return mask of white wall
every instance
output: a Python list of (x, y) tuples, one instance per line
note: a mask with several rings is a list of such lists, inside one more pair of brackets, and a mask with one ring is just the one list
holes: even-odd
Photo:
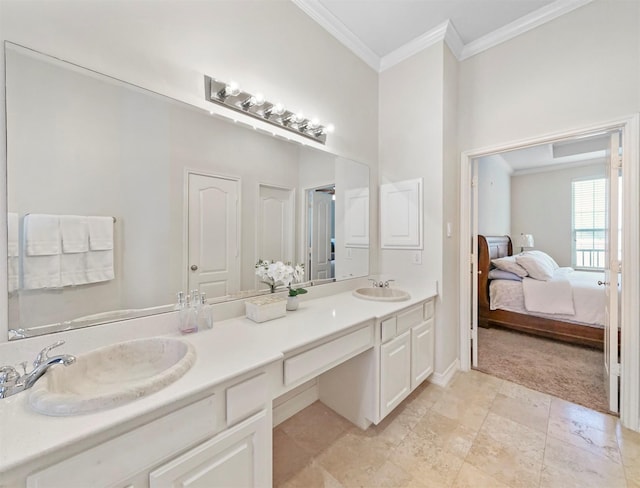
[(571, 224), (572, 194), (571, 182), (576, 179), (605, 177), (605, 163), (601, 163), (550, 171), (540, 172), (531, 174), (513, 175), (511, 179), (512, 190), (511, 205), (511, 219), (512, 237), (514, 241), (514, 252), (518, 251), (518, 236), (522, 233), (534, 235), (535, 249), (541, 250), (552, 256), (560, 266), (572, 266), (571, 252), (572, 246)]
[[(290, 2), (240, 2), (229, 0), (210, 2), (169, 0), (161, 2), (81, 2), (70, 0), (3, 0), (0, 4), (0, 39), (11, 41), (78, 64), (194, 105), (217, 111), (224, 110), (204, 101), (204, 73), (225, 80), (234, 80), (250, 91), (260, 91), (290, 107), (335, 124), (337, 132), (329, 137), (327, 147), (336, 153), (368, 164), (371, 169), (371, 182), (377, 182), (378, 81), (376, 73)], [(5, 121), (3, 111), (0, 118), (0, 188), (5, 188)], [(4, 51), (0, 55), (0, 102), (4, 103)], [(6, 229), (0, 225), (0, 255), (6, 254)], [(7, 316), (6, 302), (0, 300), (0, 316)], [(0, 324), (0, 340), (4, 340), (6, 325), (4, 319)], [(6, 263), (0, 259), (0, 273), (6, 275)], [(0, 215), (5, 212), (5, 198), (0, 198)], [(7, 285), (0, 279), (0, 295), (4, 295)], [(373, 232), (378, 228), (373, 214), (371, 223)], [(373, 250), (377, 248), (377, 235), (373, 234)], [(375, 271), (376, 252), (371, 257)]]
[(478, 159), (478, 234), (488, 236), (511, 235), (511, 230), (511, 169), (505, 162), (500, 155), (493, 155)]
[[(436, 347), (435, 374), (443, 374), (457, 357), (457, 249), (452, 239), (447, 241), (445, 255), (444, 236), (445, 218), (444, 193), (447, 189), (446, 217), (456, 229), (457, 204), (455, 200), (458, 184), (454, 177), (449, 177), (449, 185), (444, 184), (443, 174), (444, 170), (457, 172), (454, 162), (457, 158), (455, 135), (456, 64), (445, 45), (441, 42), (380, 73), (380, 129), (379, 133), (380, 183), (394, 182), (423, 177), (423, 202), (424, 248), (421, 265), (412, 264), (416, 250), (380, 250), (380, 268), (385, 277), (398, 280), (400, 287), (403, 281), (438, 282), (440, 295), (437, 306), (435, 339)], [(443, 160), (449, 162), (452, 166), (444, 166)]]
[(640, 110), (640, 2), (597, 0), (497, 46), (460, 62), (459, 134), (461, 151), (468, 150), (576, 128), (629, 115)]

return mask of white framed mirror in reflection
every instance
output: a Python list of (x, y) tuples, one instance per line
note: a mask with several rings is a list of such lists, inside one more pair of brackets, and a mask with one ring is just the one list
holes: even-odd
[[(328, 246), (327, 261), (334, 274), (321, 277), (331, 281), (368, 275), (369, 166), (254, 130), (203, 110), (11, 43), (5, 43), (7, 136), (8, 280), (9, 339), (14, 339), (174, 310), (177, 292), (200, 288), (212, 303), (268, 292), (269, 288), (258, 280), (254, 267), (258, 259), (304, 263), (308, 282), (318, 263), (311, 264), (312, 252), (320, 245)], [(333, 187), (331, 214), (321, 236), (307, 209), (309, 189)]]

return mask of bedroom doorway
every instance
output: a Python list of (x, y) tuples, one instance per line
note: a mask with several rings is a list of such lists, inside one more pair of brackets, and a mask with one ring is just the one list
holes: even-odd
[[(594, 142), (612, 132), (621, 131), (623, 138), (625, 177), (622, 181), (625, 197), (621, 206), (624, 232), (615, 225), (612, 232), (607, 232), (612, 238), (610, 243), (616, 251), (610, 261), (617, 263), (620, 259), (615, 241), (621, 239), (623, 260), (619, 267), (620, 272), (628, 271), (638, 263), (638, 253), (633, 244), (638, 231), (638, 185), (633, 183), (638, 174), (637, 163), (638, 146), (637, 136), (638, 116), (617, 123), (499, 146), (488, 150), (464, 152), (462, 156), (461, 189), (461, 267), (461, 303), (470, 303), (470, 308), (461, 307), (461, 369), (466, 370), (477, 364), (478, 326), (477, 304), (478, 248), (478, 233), (479, 206), (475, 196), (478, 190), (479, 180), (476, 161), (508, 152), (512, 153), (545, 145), (557, 156), (568, 158), (576, 142), (586, 145)], [(621, 386), (621, 417), (626, 426), (632, 427), (637, 424), (638, 387), (632, 382), (638, 379), (638, 354), (627, 341), (638, 338), (637, 310), (633, 310), (634, 298), (638, 291), (638, 281), (636, 273), (626, 272), (624, 282), (625, 286), (622, 290), (621, 365), (624, 380)], [(617, 409), (618, 368), (617, 363), (618, 353), (617, 334), (606, 334), (608, 343), (607, 354), (607, 384), (611, 391), (609, 407), (613, 412)], [(515, 225), (500, 233), (517, 236), (529, 234), (526, 228), (514, 229)], [(608, 306), (607, 315), (615, 324), (617, 307)], [(606, 303), (613, 304), (618, 293), (610, 293)], [(520, 242), (513, 242), (514, 254), (521, 250)], [(577, 253), (575, 242), (568, 251), (569, 255)], [(608, 207), (616, 216), (619, 205)], [(572, 227), (572, 240), (579, 228)], [(605, 278), (601, 280), (605, 285), (613, 281)], [(608, 152), (618, 157), (617, 144), (616, 150)], [(614, 183), (621, 181), (618, 177), (613, 177)], [(613, 285), (611, 291), (618, 288)]]

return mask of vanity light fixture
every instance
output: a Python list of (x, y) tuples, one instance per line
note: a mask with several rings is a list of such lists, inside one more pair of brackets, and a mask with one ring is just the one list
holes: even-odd
[(285, 108), (282, 103), (274, 103), (266, 100), (262, 93), (252, 94), (242, 90), (237, 83), (233, 82), (228, 83), (220, 81), (205, 75), (205, 97), (207, 101), (213, 102), (293, 132), (324, 144), (328, 133), (332, 133), (334, 129), (332, 124), (321, 125), (317, 118), (308, 119), (300, 112), (294, 112)]

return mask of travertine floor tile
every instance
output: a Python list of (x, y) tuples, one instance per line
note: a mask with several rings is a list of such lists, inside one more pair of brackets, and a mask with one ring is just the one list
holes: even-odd
[(589, 451), (592, 453), (617, 463), (621, 464), (621, 459), (617, 439), (614, 432), (599, 430), (586, 424), (559, 417), (549, 417), (548, 436), (560, 440), (564, 441), (575, 446)]
[(278, 427), (273, 430), (273, 486), (281, 486), (304, 468), (312, 460), (312, 456), (306, 451), (300, 448), (298, 444)]
[(431, 485), (425, 479), (425, 483), (421, 483), (405, 470), (397, 466), (388, 460), (375, 473), (372, 480), (372, 486), (379, 488), (426, 488)]
[(543, 461), (537, 457), (532, 458), (512, 447), (503, 445), (485, 434), (479, 434), (471, 449), (466, 461), (488, 475), (497, 479), (501, 482), (515, 488), (528, 488), (538, 486)]
[(427, 488), (555, 488), (580, 487), (615, 488), (619, 487), (640, 488), (640, 434), (621, 428), (618, 419), (479, 372), (458, 373), (451, 386), (444, 388), (426, 383), (415, 390), (398, 408), (378, 425), (362, 431), (323, 405), (317, 402), (274, 429), (274, 487), (295, 488), (376, 488), (380, 487)]
[(375, 438), (362, 435), (355, 435), (351, 430), (329, 447), (316, 458), (318, 463), (342, 484), (348, 487), (355, 486), (370, 486), (375, 473), (386, 460), (389, 450)]
[(353, 426), (349, 421), (340, 416), (320, 402), (316, 401), (297, 415), (295, 415), (278, 426), (284, 432), (289, 436), (303, 449), (313, 456), (317, 455), (329, 446), (348, 430), (350, 430)]
[(468, 398), (462, 398), (451, 392), (446, 392), (441, 399), (436, 402), (431, 410), (444, 416), (457, 421), (475, 430), (479, 430), (489, 411), (490, 406), (493, 401), (493, 397), (490, 401), (475, 401), (474, 397)]
[(490, 412), (472, 446), (466, 461), (485, 473), (514, 488), (519, 487), (527, 488), (538, 485), (544, 456), (545, 434), (536, 430)]
[(501, 393), (498, 393), (491, 407), (490, 412), (491, 412), (514, 421), (531, 428), (546, 433), (548, 425), (549, 409), (549, 404), (543, 404), (533, 403), (523, 399), (508, 397)]
[(526, 401), (528, 403), (541, 406), (545, 406), (549, 409), (553, 397), (547, 394), (533, 390), (524, 386), (508, 381), (503, 381), (503, 382), (498, 392), (510, 398)]
[[(344, 488), (341, 484), (315, 461), (305, 467), (284, 484), (284, 488)], [(277, 486), (275, 482), (273, 486)]]
[(393, 463), (406, 471), (419, 481), (427, 482), (428, 487), (449, 487), (453, 482), (463, 463), (463, 458), (458, 456), (453, 452), (424, 440), (418, 433), (412, 432), (404, 440), (390, 455), (389, 460)]
[(550, 412), (550, 418), (563, 418), (568, 420), (578, 426), (588, 426), (602, 431), (615, 433), (618, 425), (618, 418), (616, 417), (592, 410), (582, 406), (568, 402), (559, 398), (552, 397)]
[(463, 459), (466, 457), (476, 436), (476, 431), (456, 421), (442, 415), (436, 412), (431, 412), (420, 420), (413, 430), (415, 434), (425, 441), (432, 444), (450, 451), (455, 455)]
[(541, 488), (571, 487), (590, 488), (614, 488), (626, 486), (625, 475), (622, 465), (603, 458), (590, 452), (576, 447), (569, 443), (549, 437), (546, 446), (541, 481)]
[(455, 480), (452, 488), (509, 488), (508, 486), (481, 471), (471, 464), (465, 462), (462, 467)]

